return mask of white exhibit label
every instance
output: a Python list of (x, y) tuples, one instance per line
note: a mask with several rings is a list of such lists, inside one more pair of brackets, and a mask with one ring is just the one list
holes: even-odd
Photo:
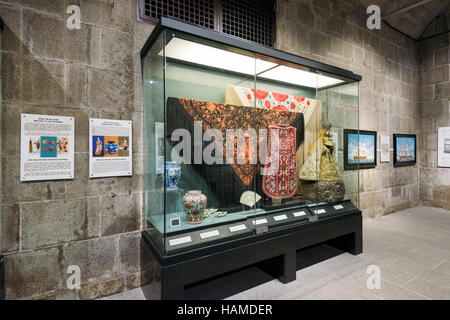
[[(334, 150), (339, 150), (339, 136), (337, 132), (331, 132), (331, 135), (334, 146)], [(335, 156), (335, 159), (336, 163), (339, 163), (339, 159), (338, 156), (339, 152), (334, 152)]]
[(163, 174), (164, 172), (164, 123), (162, 122), (155, 122), (155, 158), (156, 174)]
[(296, 217), (305, 216), (306, 214), (306, 212), (304, 211), (298, 211), (300, 212), (295, 212), (293, 213), (294, 217)]
[(390, 137), (386, 135), (382, 135), (381, 137), (380, 135), (380, 161), (383, 162), (389, 162), (390, 160)]
[(268, 222), (267, 219), (263, 218), (265, 219), (260, 219), (253, 221), (254, 226), (255, 225), (266, 224)]
[(285, 215), (278, 215), (280, 216), (275, 216), (272, 218), (276, 221), (280, 221), (288, 219), (289, 218)]
[(132, 122), (130, 121), (103, 119), (89, 119), (89, 178), (125, 176), (132, 176)]
[(218, 230), (213, 230), (213, 231), (202, 233), (200, 235), (201, 239), (204, 239), (216, 236), (219, 236), (220, 234)]
[(335, 210), (339, 210), (344, 209), (343, 205), (335, 205), (334, 208)]
[(315, 214), (321, 214), (326, 213), (326, 210), (324, 209), (320, 209), (318, 210), (314, 210)]
[(442, 127), (438, 129), (438, 167), (450, 167), (450, 127)]
[(241, 225), (240, 225), (229, 227), (230, 232), (235, 232), (243, 230), (247, 229), (245, 228), (247, 227), (243, 224)]
[(74, 179), (74, 159), (75, 141), (74, 126), (75, 122), (73, 117), (68, 117), (48, 115), (21, 114), (21, 136), (20, 181), (40, 181), (49, 180)]
[(182, 244), (191, 242), (192, 240), (190, 236), (186, 236), (186, 237), (179, 238), (170, 240), (169, 241), (170, 246), (174, 246)]

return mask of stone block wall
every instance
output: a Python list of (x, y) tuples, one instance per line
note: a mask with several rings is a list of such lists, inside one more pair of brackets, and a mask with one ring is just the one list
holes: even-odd
[[(143, 114), (139, 51), (153, 28), (150, 24), (136, 21), (136, 1), (122, 0), (1, 0), (0, 13), (5, 22), (5, 31), (2, 35), (2, 139), (4, 148), (2, 158), (3, 189), (1, 250), (6, 256), (6, 299), (91, 299), (116, 293), (152, 281), (156, 275), (152, 260), (141, 252), (143, 160), (142, 130)], [(49, 114), (75, 117), (75, 180), (23, 183), (19, 181), (20, 147), (20, 113)], [(88, 179), (88, 117), (133, 120), (133, 177)], [(68, 5), (79, 5), (81, 9), (81, 30), (69, 30), (66, 26)], [(67, 290), (66, 282), (69, 276), (66, 268), (72, 264), (81, 267), (81, 290)]]
[[(437, 168), (438, 127), (450, 127), (450, 105), (449, 101), (450, 89), (450, 36), (448, 32), (419, 42), (420, 80), (419, 84), (420, 118), (420, 144), (422, 148), (420, 155), (420, 199), (424, 205), (450, 209), (450, 168)], [(430, 34), (438, 34), (447, 31), (450, 25), (450, 12), (437, 17), (425, 30), (424, 35)]]
[[(336, 1), (332, 0), (277, 0), (277, 20), (276, 47), (282, 50), (350, 70), (363, 76), (360, 88), (360, 116), (359, 125), (361, 130), (377, 131), (378, 135), (389, 135), (392, 149), (393, 133), (419, 133), (418, 80), (418, 68), (417, 45), (415, 41), (383, 24), (381, 30), (369, 30), (366, 26), (367, 15), (361, 1), (353, 0)], [(390, 213), (405, 208), (417, 206), (419, 202), (419, 166), (393, 168), (393, 152), (389, 163), (379, 163), (379, 152), (376, 169), (360, 170), (360, 207), (366, 217), (373, 217)]]

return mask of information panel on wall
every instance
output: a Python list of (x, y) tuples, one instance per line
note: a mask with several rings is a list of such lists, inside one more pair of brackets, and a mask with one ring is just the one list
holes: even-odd
[(380, 162), (385, 163), (390, 162), (390, 137), (386, 135), (381, 135), (380, 138)]
[(89, 177), (92, 178), (122, 176), (132, 176), (132, 122), (130, 121), (103, 119), (89, 119)]
[(40, 181), (51, 180), (74, 179), (74, 117), (68, 117), (48, 115), (21, 114), (21, 147), (20, 170), (20, 181)]
[(439, 128), (438, 129), (438, 167), (450, 167), (450, 127), (441, 127)]

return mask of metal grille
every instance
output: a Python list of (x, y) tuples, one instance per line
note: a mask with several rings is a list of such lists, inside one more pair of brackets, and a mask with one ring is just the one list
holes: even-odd
[(273, 46), (273, 30), (275, 10), (275, 5), (273, 0), (262, 0), (258, 1), (244, 0), (223, 0), (222, 3), (222, 32), (268, 46)]
[(140, 13), (140, 17), (153, 22), (157, 22), (162, 16), (180, 19), (197, 25), (216, 30), (221, 32), (268, 46), (273, 46), (274, 40), (274, 30), (275, 0), (261, 0), (257, 1), (247, 0), (173, 0), (169, 1), (159, 0), (141, 0)]
[(141, 10), (140, 14), (141, 18), (155, 22), (159, 20), (162, 16), (167, 17), (172, 17), (176, 18), (201, 26), (212, 29), (214, 29), (214, 1), (210, 0), (174, 0), (170, 1), (154, 0), (141, 0)]

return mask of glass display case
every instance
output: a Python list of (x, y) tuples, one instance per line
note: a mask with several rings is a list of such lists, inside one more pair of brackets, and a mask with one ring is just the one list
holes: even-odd
[(348, 71), (175, 20), (163, 18), (150, 37), (142, 51), (143, 96), (144, 102), (144, 232), (154, 250), (164, 257), (211, 247), (219, 249), (218, 244), (243, 244), (237, 240), (256, 241), (259, 236), (281, 235), (290, 232), (297, 226), (307, 227), (358, 212), (359, 196), (359, 170), (344, 171), (344, 129), (359, 130), (359, 83), (361, 77)]
[[(1, 300), (5, 299), (4, 278), (4, 258), (2, 255), (2, 209), (0, 205), (0, 300)], [(1, 55), (2, 50), (1, 39), (1, 34), (3, 33), (4, 27), (4, 23), (1, 17), (0, 18), (0, 73), (1, 71), (1, 60), (2, 62)], [(2, 100), (1, 91), (0, 94), (0, 126), (1, 128)], [(2, 196), (2, 192), (1, 188), (2, 184), (2, 178), (0, 175), (0, 202), (1, 204)], [(0, 137), (0, 150), (2, 150), (1, 146), (2, 142), (1, 135)], [(1, 158), (3, 157), (0, 157), (0, 168), (1, 166)], [(0, 88), (1, 86), (1, 78), (0, 80)]]

